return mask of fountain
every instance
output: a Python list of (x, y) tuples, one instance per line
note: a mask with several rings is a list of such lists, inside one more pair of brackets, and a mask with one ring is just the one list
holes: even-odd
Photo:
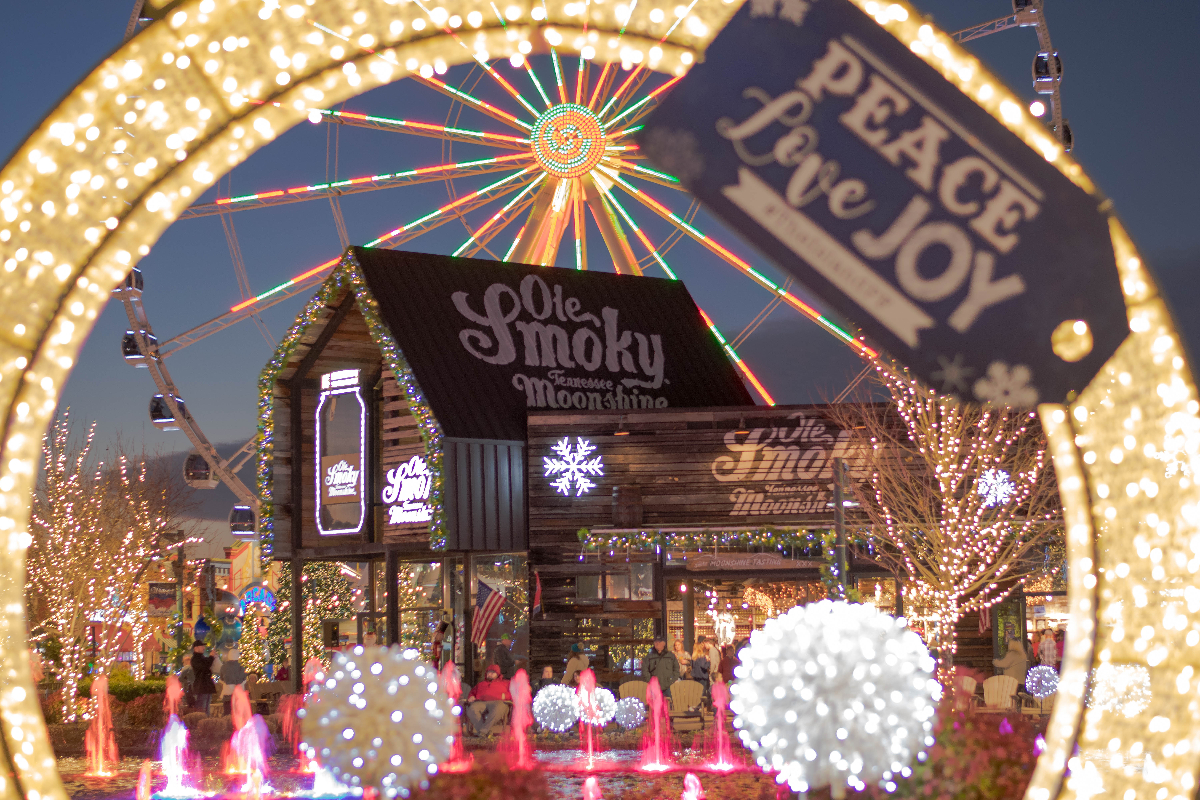
[(92, 721), (85, 735), (85, 746), (89, 768), (85, 775), (92, 777), (110, 777), (116, 774), (107, 770), (106, 763), (116, 764), (119, 760), (109, 704), (107, 675), (96, 675), (91, 685), (90, 694), (93, 701)]
[(151, 796), (151, 774), (152, 766), (150, 760), (144, 760), (141, 766), (135, 791), (135, 800), (150, 800)]
[(526, 729), (534, 722), (531, 710), (531, 691), (526, 670), (519, 669), (510, 681), (510, 694), (513, 703), (508, 736), (501, 746), (506, 753), (508, 769), (532, 770), (536, 765), (527, 736)]
[(680, 800), (704, 800), (705, 794), (699, 779), (692, 773), (686, 773), (684, 780), (683, 791), (680, 796)]
[(161, 740), (161, 770), (167, 780), (166, 786), (152, 796), (159, 799), (192, 798), (202, 796), (202, 793), (187, 784), (188, 775), (186, 765), (188, 738), (188, 730), (176, 714), (171, 714)]
[(584, 783), (582, 795), (584, 800), (603, 800), (596, 776), (589, 776)]
[(728, 732), (726, 728), (726, 716), (730, 698), (727, 685), (722, 682), (715, 682), (711, 687), (712, 700), (715, 711), (715, 721), (712, 748), (711, 759), (705, 766), (709, 769), (721, 771), (729, 771), (736, 768), (733, 758)]
[(597, 718), (596, 682), (594, 671), (589, 668), (579, 672), (579, 686), (576, 692), (580, 702), (580, 714), (579, 725), (581, 749), (586, 749), (587, 758), (586, 767), (590, 771), (593, 767), (594, 751), (595, 747), (594, 738), (594, 725), (588, 720)]
[(443, 668), (440, 674), (442, 687), (446, 693), (456, 704), (458, 712), (458, 724), (451, 750), (450, 758), (439, 769), (444, 772), (464, 772), (470, 769), (474, 760), (472, 755), (465, 753), (462, 742), (461, 728), (463, 711), (459, 702), (462, 691), (461, 681), (456, 665), (450, 660)]
[[(301, 756), (299, 745), (301, 740), (301, 726), (297, 712), (304, 707), (304, 694), (289, 694), (281, 697), (277, 707), (277, 712), (281, 719), (281, 731), (291, 750), (297, 757)], [(303, 771), (310, 771), (308, 767), (309, 761), (305, 761)]]
[(167, 676), (165, 681), (164, 712), (168, 717), (173, 716), (178, 716), (183, 692), (182, 686), (177, 675), (172, 674)]
[(647, 696), (650, 718), (643, 738), (641, 770), (661, 772), (671, 769), (674, 765), (671, 750), (671, 726), (668, 704), (664, 698), (657, 678), (651, 677), (647, 689)]

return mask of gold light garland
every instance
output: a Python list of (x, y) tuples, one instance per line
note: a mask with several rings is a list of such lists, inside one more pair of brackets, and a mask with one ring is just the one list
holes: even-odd
[[(460, 30), (427, 24), (423, 4), (378, 0), (183, 0), (84, 78), (0, 170), (0, 393), (5, 426), (0, 455), (0, 532), (6, 539), (0, 581), (0, 627), (7, 645), (0, 650), (0, 730), (15, 771), (0, 778), (0, 795), (15, 800), (66, 800), (32, 686), (25, 640), (23, 564), (38, 444), (83, 339), (110, 293), (183, 208), (236, 164), (301, 120), (312, 104), (326, 107), (410, 73), (432, 74), (475, 57), (507, 57), (524, 48), (543, 53), (549, 45), (603, 60), (637, 61), (676, 75), (686, 70), (739, 5), (695, 0), (677, 26), (673, 7), (654, 1), (634, 5), (504, 2), (505, 26), (485, 1), (455, 0), (431, 11), (468, 21)], [(1089, 786), (1061, 784), (1074, 745), (1132, 747), (1154, 754), (1154, 771), (1105, 775), (1104, 796), (1191, 797), (1199, 764), (1190, 742), (1200, 733), (1200, 711), (1182, 700), (1194, 691), (1200, 659), (1200, 606), (1190, 602), (1200, 564), (1189, 543), (1198, 532), (1200, 496), (1192, 483), (1200, 437), (1177, 436), (1200, 428), (1195, 386), (1169, 315), (1132, 245), (1114, 219), (1111, 231), (1133, 334), (1072, 407), (1045, 405), (1040, 410), (1054, 454), (1067, 522), (1071, 619), (1062, 682), (1044, 751), (1028, 792), (1030, 800), (1092, 796)], [(979, 62), (905, 4), (852, 1), (1085, 190), (1094, 190), (1082, 170)], [(1141, 664), (1150, 672), (1152, 697), (1146, 710), (1132, 719), (1081, 706), (1086, 674), (1098, 663)], [(1155, 453), (1167, 450), (1190, 469), (1167, 478)], [(1095, 616), (1101, 608), (1115, 610), (1121, 624), (1097, 633)], [(1096, 773), (1082, 754), (1073, 773)], [(342, 38), (325, 36), (317, 22)]]

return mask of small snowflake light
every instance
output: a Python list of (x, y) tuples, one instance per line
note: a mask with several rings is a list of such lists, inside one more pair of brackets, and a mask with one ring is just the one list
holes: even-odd
[(1031, 668), (1027, 673), (1025, 681), (1025, 688), (1029, 694), (1038, 699), (1043, 699), (1057, 692), (1059, 681), (1058, 671), (1047, 665), (1038, 665)]
[(573, 447), (569, 441), (569, 437), (565, 437), (554, 445), (552, 449), (557, 453), (557, 457), (543, 457), (544, 477), (556, 477), (549, 483), (558, 493), (569, 496), (573, 493), (577, 497), (587, 493), (596, 485), (589, 477), (599, 477), (603, 475), (602, 455), (589, 458), (597, 447), (581, 437), (576, 437), (576, 443)]
[(582, 721), (593, 726), (602, 727), (612, 720), (616, 712), (617, 701), (610, 690), (600, 687), (594, 690), (589, 698), (580, 693), (580, 717)]
[(924, 750), (935, 742), (931, 732), (941, 689), (933, 675), (934, 663), (923, 641), (903, 623), (869, 605), (827, 600), (799, 607), (766, 622), (741, 652), (730, 704), (740, 736), (763, 769), (778, 771), (777, 781), (799, 792), (828, 785), (837, 797), (849, 787), (862, 791), (870, 780), (893, 792), (897, 775), (907, 777), (914, 758), (925, 760)]
[(1139, 714), (1149, 706), (1152, 695), (1149, 671), (1144, 666), (1136, 664), (1121, 664), (1103, 663), (1094, 671), (1087, 701), (1089, 707), (1123, 714), (1126, 718), (1131, 718)]
[(540, 689), (533, 701), (532, 708), (535, 720), (545, 729), (561, 733), (571, 728), (580, 718), (580, 702), (575, 692), (571, 687), (561, 684), (551, 684)]
[(1009, 474), (1001, 469), (987, 469), (980, 476), (976, 484), (976, 493), (983, 498), (983, 505), (988, 508), (994, 508), (1007, 503), (1014, 493), (1016, 488)]
[(615, 720), (624, 730), (630, 730), (641, 725), (646, 720), (646, 708), (644, 703), (636, 697), (627, 697), (617, 701), (614, 716)]
[(331, 671), (316, 673), (302, 718), (303, 754), (328, 769), (335, 779), (354, 788), (375, 787), (385, 798), (408, 797), (414, 786), (427, 787), (427, 780), (449, 756), (453, 739), (453, 719), (458, 710), (447, 695), (439, 689), (438, 675), (419, 660), (419, 652), (409, 649), (358, 646), (351, 653), (335, 652)]

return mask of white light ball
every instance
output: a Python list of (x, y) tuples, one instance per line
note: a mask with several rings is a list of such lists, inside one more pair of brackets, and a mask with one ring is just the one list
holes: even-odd
[(1149, 707), (1152, 696), (1149, 671), (1144, 666), (1136, 664), (1121, 664), (1103, 663), (1094, 670), (1092, 681), (1087, 700), (1088, 707), (1119, 713), (1130, 719)]
[(1057, 692), (1059, 681), (1058, 671), (1047, 665), (1038, 665), (1029, 669), (1026, 676), (1025, 683), (1026, 692), (1038, 699), (1043, 699)]
[(646, 708), (644, 703), (636, 697), (626, 697), (616, 702), (614, 717), (617, 723), (627, 731), (642, 725), (646, 718)]
[(580, 697), (580, 717), (585, 723), (599, 727), (607, 725), (615, 715), (617, 702), (611, 691), (598, 686), (592, 693), (592, 699)]
[(913, 758), (925, 759), (924, 748), (934, 745), (932, 730), (941, 688), (933, 676), (934, 662), (922, 640), (903, 622), (866, 605), (827, 600), (791, 609), (788, 613), (767, 621), (763, 629), (752, 634), (749, 645), (741, 651), (730, 704), (740, 736), (762, 769), (776, 771), (778, 781), (801, 793), (817, 787), (846, 785), (860, 791), (871, 781), (888, 786), (896, 776), (908, 777)]
[(336, 779), (355, 789), (373, 785), (385, 798), (408, 797), (414, 787), (427, 787), (427, 780), (450, 755), (457, 710), (450, 698), (441, 690), (437, 673), (421, 661), (416, 650), (403, 650), (397, 645), (390, 647), (355, 647), (352, 653), (335, 652), (330, 673), (318, 673), (312, 683), (302, 723), (302, 752), (329, 770)]
[(561, 684), (551, 684), (539, 690), (533, 701), (532, 708), (535, 720), (544, 728), (561, 733), (572, 727), (580, 718), (580, 706), (578, 697), (572, 688)]

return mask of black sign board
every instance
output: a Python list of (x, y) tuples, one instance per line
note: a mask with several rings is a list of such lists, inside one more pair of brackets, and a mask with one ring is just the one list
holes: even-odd
[[(1129, 332), (1106, 219), (1095, 197), (1087, 194), (848, 0), (750, 0), (715, 39), (700, 63), (666, 97), (639, 135), (649, 159), (677, 176), (712, 210), (936, 389), (974, 399), (1021, 406), (1060, 401), (1087, 384)], [(1091, 352), (1059, 348), (1071, 362), (1053, 352), (1052, 333), (1092, 336)]]
[(678, 281), (353, 247), (349, 255), (359, 263), (369, 289), (447, 437), (524, 441), (526, 411), (533, 409), (610, 410), (753, 404), (749, 394), (682, 283)]

